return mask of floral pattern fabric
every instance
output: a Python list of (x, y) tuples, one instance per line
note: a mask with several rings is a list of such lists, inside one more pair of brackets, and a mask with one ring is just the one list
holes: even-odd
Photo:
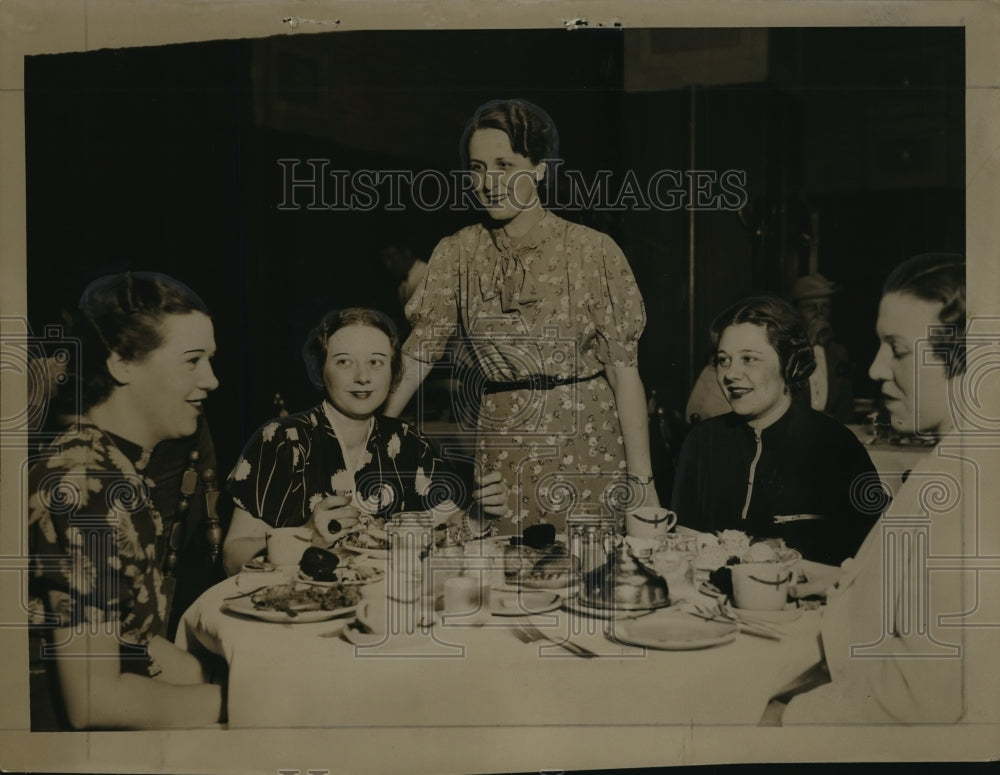
[[(115, 440), (95, 426), (84, 426), (77, 432), (61, 435), (30, 469), (28, 515), (32, 594), (41, 598), (58, 626), (67, 627), (86, 622), (94, 625), (117, 624), (122, 642), (141, 646), (157, 635), (164, 635), (167, 611), (161, 568), (167, 541), (164, 523), (151, 498), (154, 484), (142, 471), (150, 456), (141, 448), (122, 439)], [(153, 676), (159, 670), (142, 649), (123, 649), (122, 670)]]
[(444, 356), (449, 338), (459, 336), (469, 344), (487, 384), (480, 404), (477, 423), (477, 468), (480, 475), (499, 470), (510, 488), (507, 512), (501, 522), (501, 533), (518, 532), (524, 524), (545, 520), (561, 529), (570, 510), (608, 509), (627, 465), (614, 395), (603, 374), (606, 366), (636, 366), (638, 341), (645, 325), (645, 308), (634, 277), (621, 249), (606, 235), (548, 213), (522, 238), (510, 239), (504, 230), (472, 225), (441, 241), (431, 258), (427, 277), (406, 307), (413, 330), (402, 350), (419, 361), (432, 362)]
[(249, 441), (227, 480), (227, 488), (236, 503), (253, 516), (274, 527), (294, 527), (308, 523), (314, 506), (327, 495), (352, 491), (355, 505), (364, 513), (385, 518), (403, 510), (426, 510), (451, 500), (458, 504), (463, 501), (461, 485), (449, 467), (436, 456), (431, 445), (408, 425), (397, 419), (376, 416), (364, 451), (356, 471), (348, 470), (338, 438), (321, 405), (306, 411), (272, 420), (260, 428)]

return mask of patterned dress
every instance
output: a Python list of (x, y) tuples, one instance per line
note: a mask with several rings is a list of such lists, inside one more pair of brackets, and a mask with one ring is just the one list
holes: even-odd
[(432, 446), (408, 425), (397, 419), (377, 416), (372, 418), (372, 429), (355, 471), (348, 470), (340, 443), (321, 403), (306, 411), (273, 420), (260, 428), (249, 441), (227, 480), (227, 488), (236, 503), (253, 516), (275, 527), (297, 527), (309, 522), (313, 507), (327, 495), (352, 491), (356, 505), (365, 513), (385, 518), (403, 510), (425, 510), (451, 500), (460, 505), (465, 499), (462, 485), (449, 466), (435, 456)]
[(120, 653), (123, 671), (152, 676), (161, 671), (150, 659), (144, 646), (153, 636), (165, 634), (167, 605), (161, 569), (167, 540), (163, 519), (152, 501), (153, 482), (142, 473), (150, 454), (138, 446), (87, 424), (77, 432), (61, 435), (30, 469), (28, 512), (32, 594), (42, 598), (53, 625), (67, 627), (85, 622), (95, 625), (116, 625), (122, 641)]
[(628, 263), (618, 246), (606, 235), (548, 213), (523, 237), (511, 240), (503, 230), (474, 225), (440, 241), (431, 258), (427, 276), (406, 307), (413, 330), (402, 350), (422, 362), (435, 362), (445, 354), (448, 340), (455, 335), (471, 348), (481, 372), (482, 384), (471, 389), (481, 400), (475, 426), (477, 437), (476, 465), (480, 476), (499, 470), (510, 488), (508, 509), (500, 524), (501, 533), (516, 533), (529, 523), (548, 522), (563, 530), (567, 514), (613, 510), (622, 494), (625, 453), (614, 395), (604, 375), (606, 366), (637, 366), (637, 344), (645, 324), (645, 307)]

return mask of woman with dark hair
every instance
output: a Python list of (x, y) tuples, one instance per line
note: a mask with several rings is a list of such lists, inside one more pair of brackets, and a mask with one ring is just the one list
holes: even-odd
[(697, 424), (684, 442), (675, 478), (672, 505), (681, 523), (701, 531), (740, 529), (756, 538), (780, 538), (811, 560), (834, 565), (854, 554), (885, 504), (865, 504), (858, 494), (877, 475), (866, 450), (851, 431), (833, 419), (811, 409), (807, 401), (793, 400), (793, 393), (807, 389), (807, 380), (815, 367), (814, 353), (796, 312), (786, 301), (772, 297), (753, 297), (737, 303), (720, 314), (710, 326), (718, 381), (733, 411)]
[(481, 372), (477, 433), (477, 469), (480, 479), (499, 471), (510, 488), (501, 533), (517, 532), (532, 522), (549, 522), (561, 529), (570, 510), (595, 511), (619, 510), (626, 501), (658, 505), (651, 470), (645, 395), (637, 364), (638, 341), (645, 324), (644, 305), (626, 258), (609, 236), (562, 219), (543, 208), (539, 195), (558, 153), (558, 134), (552, 119), (539, 107), (522, 99), (492, 101), (479, 107), (461, 134), (460, 152), (489, 221), (462, 229), (439, 243), (430, 259), (428, 274), (406, 307), (413, 331), (404, 347), (404, 377), (387, 404), (386, 414), (399, 415), (430, 370), (430, 365), (444, 356), (449, 338), (457, 336), (470, 345)]
[(376, 414), (402, 373), (396, 326), (386, 314), (365, 307), (328, 312), (309, 334), (302, 351), (311, 383), (325, 394), (322, 403), (308, 410), (269, 421), (253, 435), (229, 476), (227, 486), (236, 506), (223, 548), (224, 567), (229, 574), (237, 573), (244, 562), (264, 549), (267, 528), (308, 526), (313, 532), (313, 544), (329, 548), (342, 530), (356, 524), (362, 513), (383, 518), (404, 510), (435, 510), (445, 517), (456, 514), (462, 500), (462, 483), (428, 443), (406, 423)]
[(169, 587), (163, 570), (169, 553), (166, 520), (152, 497), (153, 484), (145, 473), (153, 450), (160, 442), (193, 436), (198, 427), (204, 399), (219, 384), (209, 363), (215, 352), (213, 325), (202, 300), (183, 284), (160, 273), (138, 272), (105, 277), (91, 283), (82, 295), (71, 333), (80, 339), (81, 414), (78, 426), (61, 434), (29, 472), (29, 543), (33, 569), (32, 586), (55, 621), (53, 637), (59, 684), (69, 723), (76, 728), (152, 728), (205, 726), (219, 721), (224, 712), (222, 688), (206, 682), (200, 661), (166, 639)]
[[(970, 568), (963, 574), (963, 559), (997, 555), (997, 540), (982, 528), (978, 493), (991, 462), (979, 458), (987, 448), (964, 444), (956, 422), (966, 365), (965, 263), (961, 255), (927, 254), (906, 260), (891, 273), (883, 287), (876, 328), (880, 345), (868, 374), (879, 383), (893, 426), (903, 432), (920, 434), (938, 443), (911, 471), (882, 519), (870, 532), (856, 556), (825, 582), (828, 601), (822, 620), (823, 654), (831, 682), (782, 702), (773, 702), (764, 720), (807, 724), (956, 723), (985, 699), (991, 708), (995, 698), (989, 686), (977, 697), (974, 684), (967, 680), (964, 659), (968, 653), (994, 654), (995, 647), (976, 653), (971, 639), (995, 626), (981, 609), (981, 591), (967, 582), (979, 579)], [(947, 558), (946, 567), (936, 571), (929, 558)], [(817, 593), (820, 589), (798, 589), (799, 594)]]

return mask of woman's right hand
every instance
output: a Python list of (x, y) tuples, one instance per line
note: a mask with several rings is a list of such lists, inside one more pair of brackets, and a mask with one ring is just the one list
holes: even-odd
[(502, 516), (506, 513), (509, 488), (499, 471), (494, 471), (487, 474), (478, 482), (473, 494), (473, 500), (479, 504), (483, 512), (493, 517)]
[(324, 548), (328, 548), (346, 534), (359, 521), (360, 511), (351, 505), (352, 500), (350, 495), (327, 495), (313, 507), (311, 521), (306, 525), (313, 529), (313, 543)]
[(844, 570), (852, 560), (848, 559), (841, 567), (826, 565), (814, 562), (808, 562), (806, 569), (807, 581), (794, 584), (789, 588), (789, 596), (796, 599), (816, 596), (827, 598), (834, 594)]

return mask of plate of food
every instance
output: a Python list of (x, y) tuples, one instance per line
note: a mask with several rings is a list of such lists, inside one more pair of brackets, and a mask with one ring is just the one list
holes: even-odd
[(337, 569), (333, 579), (316, 579), (307, 574), (300, 568), (296, 577), (303, 582), (319, 586), (331, 586), (335, 584), (342, 584), (346, 586), (365, 585), (380, 581), (385, 578), (385, 570), (370, 565), (357, 564), (350, 566), (343, 566)]
[(709, 648), (727, 644), (735, 640), (739, 630), (736, 623), (702, 619), (679, 610), (664, 610), (640, 619), (619, 621), (613, 625), (609, 638), (623, 643), (663, 650), (693, 650)]
[(712, 577), (713, 572), (734, 564), (763, 562), (779, 564), (790, 567), (803, 559), (797, 550), (787, 547), (782, 539), (765, 539), (757, 542), (744, 532), (736, 530), (723, 530), (716, 534), (700, 534), (698, 538), (698, 549), (692, 563), (696, 582), (711, 581), (725, 592), (725, 586)]
[(278, 567), (270, 563), (263, 556), (256, 556), (245, 562), (240, 570), (243, 572), (253, 573), (266, 572), (274, 572)]
[(521, 536), (497, 537), (490, 540), (498, 556), (502, 556), (505, 580), (510, 585), (528, 589), (564, 590), (576, 586), (577, 580), (574, 571), (574, 558), (569, 555), (564, 537), (557, 535), (553, 525), (541, 523), (526, 527)]
[(389, 538), (385, 529), (385, 520), (375, 517), (363, 515), (358, 524), (348, 530), (347, 534), (336, 546), (357, 554), (364, 554), (375, 559), (388, 559)]
[(343, 555), (316, 547), (311, 547), (306, 550), (299, 564), (297, 575), (300, 580), (319, 585), (331, 585), (339, 583), (346, 585), (366, 585), (385, 578), (385, 570), (367, 562), (365, 556)]
[(559, 608), (563, 599), (561, 595), (552, 591), (521, 589), (517, 590), (493, 589), (490, 595), (490, 606), (491, 614), (495, 616), (525, 616), (548, 612)]
[(328, 620), (354, 613), (361, 599), (360, 587), (337, 584), (329, 586), (320, 586), (313, 584), (291, 583), (268, 586), (225, 600), (222, 605), (223, 610), (275, 623), (308, 623)]

